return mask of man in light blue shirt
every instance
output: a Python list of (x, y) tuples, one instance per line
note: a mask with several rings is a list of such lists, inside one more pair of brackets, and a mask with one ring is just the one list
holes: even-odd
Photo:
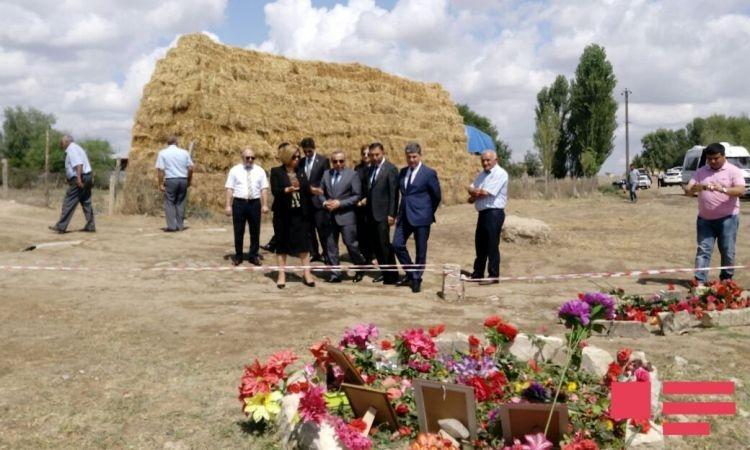
[[(487, 150), (482, 153), (481, 162), (483, 169), (468, 189), (469, 196), (468, 203), (473, 203), (479, 213), (475, 235), (475, 246), (476, 256), (471, 277), (475, 279), (484, 278), (485, 267), (487, 267), (488, 277), (498, 279), (499, 275), (500, 258), (499, 247), (500, 236), (505, 217), (504, 209), (507, 201), (507, 193), (509, 177), (506, 171), (498, 165), (496, 151)], [(479, 284), (497, 284), (500, 280), (490, 280)]]
[(171, 232), (184, 230), (185, 205), (187, 198), (187, 191), (191, 183), (193, 171), (193, 162), (188, 152), (177, 146), (178, 140), (176, 136), (170, 136), (167, 141), (168, 146), (160, 151), (157, 156), (156, 167), (158, 174), (158, 183), (160, 191), (164, 192), (164, 206), (167, 225), (164, 231)]
[(73, 136), (64, 135), (60, 143), (62, 149), (66, 152), (65, 163), (66, 176), (69, 186), (63, 201), (60, 219), (56, 224), (49, 227), (53, 231), (60, 233), (65, 233), (76, 207), (80, 202), (86, 219), (86, 226), (80, 231), (91, 232), (96, 232), (91, 198), (92, 180), (93, 182), (91, 166), (86, 153), (84, 149), (74, 142)]

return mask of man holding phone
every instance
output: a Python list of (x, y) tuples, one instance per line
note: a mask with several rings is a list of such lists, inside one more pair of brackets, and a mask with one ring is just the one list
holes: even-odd
[[(706, 165), (697, 170), (685, 188), (685, 194), (689, 196), (698, 195), (697, 242), (695, 269), (709, 268), (714, 242), (718, 240), (718, 247), (721, 257), (721, 267), (733, 266), (735, 262), (735, 245), (739, 222), (739, 197), (745, 193), (745, 183), (742, 171), (726, 160), (724, 146), (719, 143), (712, 143), (705, 148)], [(694, 280), (695, 284), (707, 282), (708, 277), (707, 270), (696, 270)], [(732, 279), (734, 269), (721, 269), (720, 280)]]

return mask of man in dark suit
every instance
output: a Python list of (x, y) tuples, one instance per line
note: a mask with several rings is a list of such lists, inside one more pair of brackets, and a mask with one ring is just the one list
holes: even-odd
[[(359, 245), (357, 240), (355, 207), (361, 196), (361, 187), (359, 178), (355, 171), (346, 167), (346, 158), (343, 151), (337, 150), (332, 155), (332, 169), (325, 171), (320, 188), (312, 188), (311, 191), (318, 196), (319, 201), (328, 212), (329, 216), (325, 230), (325, 245), (329, 265), (339, 265), (339, 235), (342, 235), (344, 243), (354, 264), (359, 265), (364, 265), (365, 261), (359, 250)], [(333, 270), (328, 282), (335, 283), (341, 282), (342, 276), (340, 270)], [(364, 271), (358, 270), (353, 280), (355, 282), (362, 281)]]
[[(324, 235), (324, 228), (328, 218), (328, 211), (324, 208), (317, 195), (312, 195), (308, 209), (310, 216), (308, 220), (310, 228), (309, 231), (309, 236), (311, 247), (311, 262), (317, 261), (322, 262), (326, 254)], [(304, 173), (311, 187), (320, 187), (323, 175), (330, 167), (329, 159), (324, 156), (317, 154), (314, 140), (309, 137), (302, 139), (299, 145), (302, 149), (305, 155), (299, 163), (298, 169)], [(318, 239), (319, 237), (322, 249), (323, 257), (318, 249)], [(330, 264), (327, 258), (325, 263)]]
[(373, 244), (373, 240), (368, 234), (367, 200), (366, 200), (368, 184), (368, 178), (370, 174), (370, 166), (369, 145), (363, 145), (360, 150), (361, 161), (353, 168), (359, 178), (362, 190), (362, 197), (356, 206), (357, 226), (357, 237), (360, 251), (368, 265), (371, 263), (374, 255)]
[[(390, 162), (386, 160), (384, 146), (377, 141), (369, 146), (371, 165), (367, 179), (366, 200), (368, 236), (371, 240), (374, 253), (380, 265), (395, 265), (396, 261), (390, 238), (390, 227), (395, 224), (398, 199), (398, 169)], [(382, 281), (386, 284), (396, 284), (398, 278), (397, 273), (393, 268), (386, 269), (372, 281), (377, 282)]]
[[(400, 170), (398, 182), (401, 199), (393, 242), (394, 251), (401, 265), (409, 265), (414, 264), (407, 250), (406, 243), (409, 237), (414, 233), (416, 250), (416, 265), (424, 265), (426, 261), (427, 245), (431, 224), (435, 222), (435, 213), (441, 200), (441, 189), (436, 171), (421, 163), (421, 146), (415, 142), (409, 142), (405, 148), (407, 167)], [(423, 268), (415, 270), (410, 268), (406, 275), (399, 281), (399, 285), (411, 285), (412, 292), (417, 293), (421, 291)]]

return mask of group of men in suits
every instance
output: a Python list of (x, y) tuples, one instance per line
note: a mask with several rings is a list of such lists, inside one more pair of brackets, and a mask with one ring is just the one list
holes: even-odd
[[(415, 142), (408, 144), (404, 150), (407, 166), (400, 171), (387, 159), (384, 146), (377, 142), (362, 149), (362, 161), (354, 168), (348, 167), (346, 154), (338, 149), (327, 158), (317, 152), (313, 138), (305, 138), (299, 143), (305, 155), (298, 167), (309, 181), (311, 187), (309, 229), (311, 248), (311, 261), (321, 261), (333, 267), (327, 282), (337, 283), (342, 281), (342, 273), (334, 268), (339, 265), (339, 237), (343, 240), (354, 265), (370, 264), (374, 256), (382, 270), (372, 281), (386, 284), (410, 286), (413, 292), (420, 292), (430, 228), (435, 219), (435, 213), (441, 200), (441, 189), (436, 171), (421, 163), (421, 146)], [(416, 247), (416, 256), (413, 261), (405, 245), (413, 234)], [(399, 278), (396, 266), (396, 258), (405, 268), (407, 274)], [(364, 271), (357, 271), (352, 281), (359, 282), (364, 278)], [(273, 240), (264, 248), (273, 250)], [(392, 241), (390, 229), (396, 226)]]

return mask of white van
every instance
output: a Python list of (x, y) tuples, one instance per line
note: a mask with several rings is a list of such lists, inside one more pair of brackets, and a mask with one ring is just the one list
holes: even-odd
[[(725, 149), (725, 154), (727, 161), (739, 168), (743, 171), (746, 189), (745, 196), (750, 196), (750, 152), (745, 148), (741, 146), (734, 146), (725, 142), (721, 142)], [(685, 185), (689, 182), (696, 170), (706, 164), (705, 157), (703, 153), (704, 146), (697, 145), (693, 147), (686, 152), (683, 163), (682, 180), (682, 184)]]

